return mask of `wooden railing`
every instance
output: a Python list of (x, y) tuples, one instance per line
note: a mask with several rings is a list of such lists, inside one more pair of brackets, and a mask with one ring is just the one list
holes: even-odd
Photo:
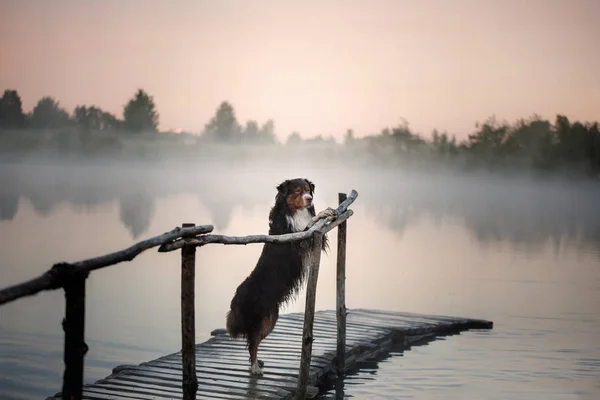
[(304, 399), (306, 395), (312, 351), (313, 329), (317, 286), (323, 235), (338, 226), (337, 255), (336, 299), (337, 331), (337, 353), (334, 367), (337, 374), (342, 375), (345, 369), (346, 312), (345, 299), (346, 220), (354, 214), (349, 207), (359, 195), (354, 189), (349, 196), (339, 192), (339, 203), (336, 217), (330, 217), (320, 220), (303, 232), (280, 235), (254, 235), (237, 237), (211, 234), (214, 226), (185, 224), (169, 232), (137, 243), (126, 249), (106, 255), (73, 263), (58, 263), (45, 273), (31, 280), (0, 290), (0, 305), (47, 290), (63, 289), (65, 293), (65, 317), (63, 321), (64, 338), (64, 360), (65, 366), (61, 395), (63, 399), (77, 400), (82, 398), (84, 369), (84, 357), (88, 350), (85, 340), (85, 284), (90, 272), (105, 267), (132, 260), (143, 251), (159, 246), (158, 252), (167, 252), (181, 249), (182, 258), (181, 277), (182, 375), (183, 400), (195, 399), (198, 385), (195, 364), (195, 248), (212, 243), (243, 245), (253, 243), (282, 243), (313, 239), (311, 262), (307, 283), (301, 357), (296, 394), (296, 399)]

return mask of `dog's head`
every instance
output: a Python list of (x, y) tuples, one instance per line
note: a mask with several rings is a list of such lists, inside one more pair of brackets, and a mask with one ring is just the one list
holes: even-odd
[(277, 186), (277, 192), (276, 201), (284, 201), (288, 206), (291, 212), (293, 213), (299, 209), (308, 208), (313, 205), (313, 197), (315, 186), (312, 182), (304, 178), (298, 178), (294, 179), (286, 180)]

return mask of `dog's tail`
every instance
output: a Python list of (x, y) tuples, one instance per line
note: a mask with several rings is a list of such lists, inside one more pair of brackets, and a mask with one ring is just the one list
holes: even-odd
[(235, 339), (246, 336), (244, 320), (243, 316), (240, 311), (237, 307), (233, 307), (227, 312), (226, 319), (226, 328), (230, 336)]

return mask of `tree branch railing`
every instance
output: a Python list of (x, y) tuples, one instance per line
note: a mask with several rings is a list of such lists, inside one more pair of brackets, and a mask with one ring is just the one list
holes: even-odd
[(337, 352), (334, 368), (338, 375), (344, 373), (346, 324), (345, 288), (346, 225), (353, 212), (349, 207), (356, 199), (359, 194), (353, 189), (349, 196), (339, 192), (339, 203), (336, 216), (318, 220), (303, 232), (280, 235), (264, 235), (230, 236), (209, 234), (213, 231), (213, 225), (201, 225), (185, 224), (161, 235), (150, 238), (117, 252), (73, 263), (58, 263), (45, 273), (33, 279), (0, 290), (0, 306), (27, 296), (31, 296), (47, 290), (64, 289), (66, 301), (63, 329), (65, 333), (64, 358), (65, 368), (61, 395), (63, 399), (82, 399), (84, 358), (88, 348), (84, 340), (85, 302), (85, 282), (91, 271), (132, 260), (146, 250), (159, 246), (158, 252), (167, 252), (182, 249), (181, 296), (182, 350), (182, 379), (183, 399), (195, 399), (198, 384), (195, 366), (195, 248), (208, 244), (241, 245), (257, 243), (282, 243), (300, 241), (313, 238), (311, 264), (307, 283), (301, 358), (296, 395), (297, 400), (306, 397), (312, 351), (314, 317), (322, 238), (324, 234), (338, 227), (337, 272), (337, 297), (336, 304), (337, 326)]

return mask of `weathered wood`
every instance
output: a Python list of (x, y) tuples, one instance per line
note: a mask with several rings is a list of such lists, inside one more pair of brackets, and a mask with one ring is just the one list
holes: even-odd
[[(177, 238), (193, 236), (200, 234), (211, 232), (213, 228), (212, 224), (183, 229), (178, 227), (171, 231), (163, 234), (137, 243), (126, 249), (102, 256), (77, 262), (71, 264), (77, 271), (84, 272), (88, 272), (122, 262), (133, 260), (136, 256), (148, 249), (159, 246), (164, 243), (171, 242)], [(0, 305), (13, 301), (26, 296), (34, 295), (42, 291), (62, 287), (56, 281), (56, 275), (52, 269), (40, 276), (25, 282), (0, 290)]]
[(315, 309), (317, 284), (320, 264), (320, 258), (322, 250), (323, 233), (316, 231), (314, 235), (313, 245), (310, 257), (310, 269), (307, 283), (302, 344), (301, 360), (300, 364), (299, 377), (296, 394), (296, 399), (305, 399), (307, 394), (307, 386), (309, 382), (309, 370), (311, 361), (312, 349), (312, 345), (314, 340), (313, 333), (313, 328)]
[[(181, 250), (181, 303), (182, 365), (183, 375), (182, 380), (183, 400), (191, 400), (195, 399), (198, 382), (196, 374), (195, 334), (195, 258), (196, 246), (184, 246)], [(194, 224), (187, 223), (182, 225), (183, 228), (189, 228), (194, 226)]]
[(336, 210), (338, 213), (338, 215), (343, 213), (346, 209), (347, 210), (350, 205), (355, 201), (358, 196), (358, 192), (355, 190), (351, 190), (350, 195), (349, 195), (340, 203), (339, 204)]
[[(304, 345), (304, 326), (308, 321), (302, 313), (282, 314), (273, 332), (261, 344), (261, 358), (265, 361), (264, 376), (257, 378), (249, 373), (247, 350), (242, 340), (232, 340), (226, 332), (220, 332), (206, 342), (195, 346), (196, 363), (195, 368), (198, 384), (197, 398), (250, 399), (290, 399), (296, 396), (299, 383), (298, 364), (301, 359)], [(493, 322), (473, 319), (392, 312), (388, 311), (355, 309), (349, 311), (347, 318), (347, 333), (354, 332), (356, 339), (347, 338), (345, 354), (345, 369), (351, 368), (359, 362), (386, 354), (392, 348), (392, 344), (405, 345), (405, 350), (418, 341), (433, 340), (438, 336), (470, 329), (491, 329)], [(84, 387), (84, 398), (110, 399), (183, 398), (181, 383), (183, 378), (182, 354), (179, 352), (140, 364), (116, 367), (111, 375), (95, 383)], [(313, 328), (314, 341), (312, 346), (307, 385), (314, 385), (327, 381), (337, 369), (337, 341), (335, 335), (337, 331), (337, 311), (314, 311)], [(315, 386), (308, 386), (306, 394), (315, 395)]]
[[(345, 370), (346, 325), (345, 287), (346, 273), (346, 243), (347, 221), (343, 221), (338, 227), (337, 244), (336, 288), (336, 306), (337, 328), (337, 341), (336, 364), (336, 373), (340, 376), (344, 374)], [(340, 204), (346, 200), (346, 193), (338, 193), (338, 199)]]
[(65, 399), (74, 400), (81, 400), (82, 396), (84, 371), (84, 357), (87, 352), (88, 348), (85, 342), (85, 288), (87, 272), (76, 271), (71, 273), (64, 285), (65, 297), (66, 302), (65, 309), (65, 318), (63, 321), (63, 329), (65, 333), (64, 344), (64, 356), (65, 370), (64, 370), (62, 391)]
[(306, 231), (280, 235), (251, 235), (243, 236), (205, 235), (194, 238), (176, 240), (170, 243), (166, 243), (160, 246), (158, 252), (169, 252), (179, 249), (185, 245), (203, 246), (203, 245), (215, 243), (227, 245), (245, 245), (255, 243), (283, 243), (309, 239), (315, 232), (319, 231), (324, 234), (333, 229), (353, 215), (353, 211), (348, 208), (359, 195), (354, 189), (350, 196), (345, 199), (336, 210), (339, 216), (335, 217), (329, 217), (318, 221), (312, 225)]

